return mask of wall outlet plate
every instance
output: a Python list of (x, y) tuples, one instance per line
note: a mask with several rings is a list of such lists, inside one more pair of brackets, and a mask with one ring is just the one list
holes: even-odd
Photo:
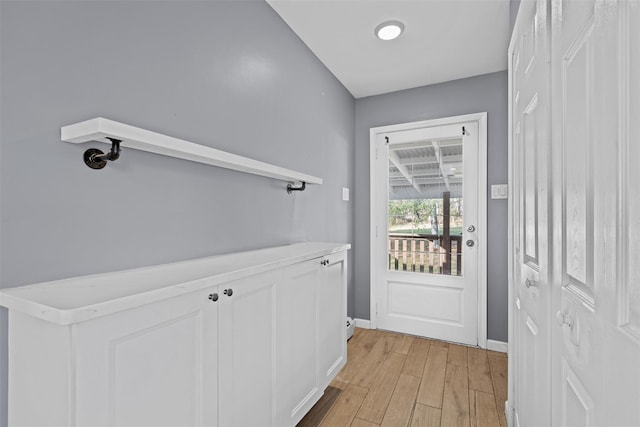
[(499, 185), (491, 185), (491, 199), (507, 199), (508, 197), (508, 184), (503, 184)]
[(345, 201), (349, 201), (349, 188), (343, 188), (342, 191), (342, 200)]

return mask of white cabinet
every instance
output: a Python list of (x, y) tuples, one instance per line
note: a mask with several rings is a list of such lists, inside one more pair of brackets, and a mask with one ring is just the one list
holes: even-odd
[(322, 395), (324, 388), (321, 388), (319, 365), (319, 302), (321, 259), (317, 258), (312, 260), (289, 267), (284, 273), (283, 281), (279, 285), (277, 290), (278, 336), (279, 355), (277, 359), (278, 383), (277, 391), (280, 398), (280, 403), (278, 425), (295, 425)]
[(217, 307), (208, 300), (206, 293), (200, 291), (73, 325), (58, 325), (11, 310), (9, 316), (9, 392), (9, 426), (160, 426), (215, 425), (217, 417), (216, 409), (217, 389), (216, 382), (203, 380), (217, 377)]
[(296, 425), (321, 397), (324, 391), (346, 362), (346, 252), (339, 252), (292, 266), (283, 272), (284, 278), (277, 288), (277, 309), (278, 351), (277, 360), (279, 408), (278, 425)]
[[(0, 291), (0, 304), (9, 308), (9, 424), (13, 426), (239, 426), (294, 426), (317, 401), (346, 360), (346, 245), (304, 244), (211, 258), (164, 266), (80, 278)], [(60, 294), (78, 291), (66, 304)], [(155, 290), (149, 283), (156, 279), (165, 285)], [(175, 282), (168, 290), (166, 280)]]
[(218, 369), (216, 345), (218, 307), (207, 298), (207, 291), (198, 291), (193, 293), (71, 326), (69, 331), (75, 339), (75, 361), (73, 347), (70, 348), (71, 362), (75, 362), (75, 383), (76, 426), (160, 426), (215, 425), (217, 416), (216, 410), (217, 390), (215, 382), (208, 379), (216, 378)]
[(230, 282), (220, 286), (218, 344), (219, 366), (218, 370), (219, 402), (219, 425), (233, 427), (276, 425), (276, 376), (275, 363), (277, 355), (275, 342), (276, 330), (276, 288), (281, 275), (280, 270)]
[(319, 289), (319, 304), (321, 308), (319, 312), (320, 368), (320, 387), (324, 390), (346, 363), (347, 348), (346, 323), (347, 297), (347, 270), (346, 253), (342, 252), (323, 257), (324, 265), (321, 271), (321, 285)]

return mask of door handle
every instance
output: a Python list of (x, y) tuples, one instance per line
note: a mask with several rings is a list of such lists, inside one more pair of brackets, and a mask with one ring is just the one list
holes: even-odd
[(567, 313), (560, 310), (556, 313), (556, 320), (559, 326), (563, 326), (566, 325), (571, 329), (573, 326), (573, 320), (572, 316)]
[(577, 347), (580, 345), (579, 328), (575, 317), (566, 312), (559, 310), (556, 314), (556, 320), (558, 325), (562, 327), (566, 325), (569, 329), (569, 337), (570, 341), (573, 345)]
[(537, 287), (537, 282), (532, 280), (528, 278), (527, 278), (525, 282), (525, 286), (528, 288), (535, 287)]

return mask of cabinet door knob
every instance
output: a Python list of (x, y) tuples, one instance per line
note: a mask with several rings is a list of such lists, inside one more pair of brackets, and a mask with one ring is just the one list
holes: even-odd
[(209, 294), (208, 299), (214, 302), (216, 302), (218, 299), (219, 298), (217, 293), (211, 293), (213, 294)]
[(234, 291), (230, 288), (224, 290), (224, 294), (230, 297), (231, 295), (232, 297), (233, 292)]

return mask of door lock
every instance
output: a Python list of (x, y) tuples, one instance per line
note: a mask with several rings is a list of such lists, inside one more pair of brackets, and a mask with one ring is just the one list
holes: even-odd
[(473, 247), (475, 245), (475, 241), (471, 239), (469, 239), (466, 241), (466, 245), (469, 247)]
[(563, 326), (566, 325), (571, 329), (573, 328), (573, 324), (574, 322), (572, 316), (567, 313), (560, 310), (556, 313), (556, 320), (559, 326)]
[(476, 230), (474, 225), (469, 225), (467, 228), (467, 232), (469, 232), (470, 233), (475, 231)]

